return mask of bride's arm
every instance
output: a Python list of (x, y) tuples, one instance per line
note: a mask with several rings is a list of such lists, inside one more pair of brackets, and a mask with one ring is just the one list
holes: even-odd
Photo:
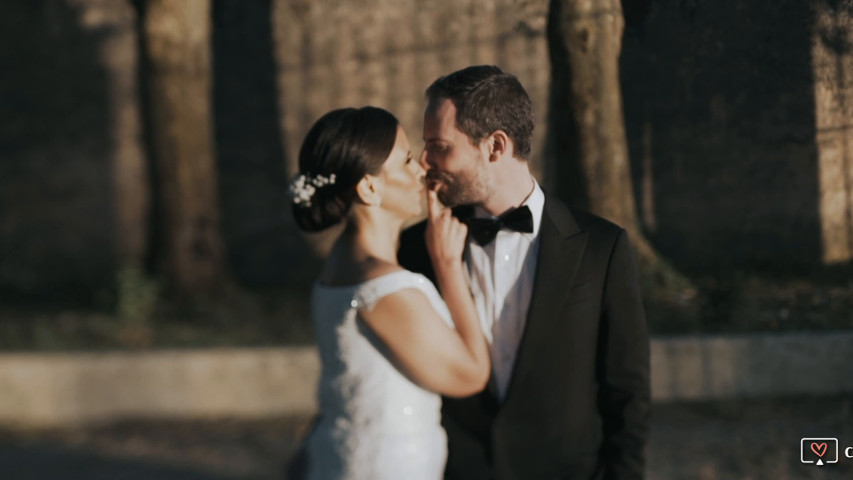
[(468, 286), (465, 279), (464, 266), (462, 259), (467, 236), (467, 226), (458, 221), (452, 214), (451, 209), (443, 207), (438, 201), (436, 192), (427, 190), (427, 202), (429, 215), (426, 233), (426, 245), (431, 258), (437, 283), (450, 312), (458, 334), (478, 369), (479, 378), (484, 382), (478, 390), (483, 389), (488, 379), (490, 368), (490, 360), (488, 348)]
[(373, 310), (361, 312), (361, 317), (388, 347), (397, 363), (412, 380), (426, 388), (448, 396), (467, 396), (481, 391), (488, 381), (490, 366), (488, 347), (480, 327), (475, 308), (466, 283), (461, 259), (468, 228), (452, 216), (450, 210), (442, 208), (436, 199), (435, 192), (428, 192), (429, 221), (426, 240), (438, 283), (455, 325), (455, 331), (443, 323), (423, 293), (416, 290), (405, 290), (389, 295), (378, 302)]
[(489, 359), (484, 342), (480, 351), (471, 348), (463, 333), (448, 326), (439, 316), (425, 295), (417, 289), (405, 289), (386, 296), (379, 300), (372, 310), (364, 310), (359, 312), (361, 318), (388, 348), (393, 362), (410, 380), (426, 389), (448, 396), (459, 397), (471, 395), (482, 390), (488, 381), (489, 371)]

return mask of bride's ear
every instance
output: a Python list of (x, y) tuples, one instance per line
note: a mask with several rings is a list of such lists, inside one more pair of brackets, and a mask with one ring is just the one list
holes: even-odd
[(368, 174), (361, 179), (356, 186), (356, 193), (359, 200), (366, 205), (377, 206), (381, 204), (381, 197), (378, 186), (378, 178)]

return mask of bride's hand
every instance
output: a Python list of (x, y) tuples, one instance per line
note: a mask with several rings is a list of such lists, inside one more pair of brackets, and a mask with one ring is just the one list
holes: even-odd
[(467, 236), (467, 226), (454, 217), (450, 208), (443, 207), (438, 199), (435, 191), (427, 189), (428, 224), (426, 230), (426, 245), (435, 269), (461, 263)]

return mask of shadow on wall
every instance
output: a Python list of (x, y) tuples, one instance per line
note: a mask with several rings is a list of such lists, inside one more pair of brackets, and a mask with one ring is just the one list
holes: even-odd
[(821, 267), (823, 260), (821, 194), (812, 47), (813, 12), (807, 0), (783, 2), (771, 8), (747, 0), (651, 2), (641, 17), (629, 16), (624, 39), (621, 69), (627, 132), (642, 222), (660, 251), (687, 272), (718, 274), (746, 268), (785, 274)]
[(0, 19), (0, 63), (9, 67), (0, 80), (0, 103), (3, 120), (0, 124), (0, 291), (18, 297), (37, 294), (61, 300), (91, 296), (92, 290), (111, 281), (114, 266), (115, 234), (112, 170), (112, 160), (115, 147), (111, 130), (113, 120), (108, 96), (110, 91), (108, 74), (100, 60), (106, 53), (101, 49), (110, 32), (109, 21), (83, 16), (83, 7), (60, 0), (4, 2)]
[[(218, 165), (222, 226), (232, 273), (238, 280), (247, 285), (298, 285), (303, 282), (296, 273), (315, 270), (317, 264), (303, 240), (296, 234), (286, 193), (288, 181), (285, 153), (279, 120), (281, 114), (277, 87), (271, 12), (273, 0), (247, 2), (239, 0), (218, 0), (213, 3), (214, 97), (215, 132)], [(289, 96), (285, 90), (281, 95)]]

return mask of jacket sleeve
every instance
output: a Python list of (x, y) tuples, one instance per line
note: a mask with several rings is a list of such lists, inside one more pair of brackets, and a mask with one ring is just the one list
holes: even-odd
[(422, 222), (405, 229), (402, 233), (400, 239), (400, 244), (397, 257), (400, 264), (403, 268), (417, 273), (421, 273), (435, 283), (434, 273), (425, 244), (425, 236), (426, 222)]
[(650, 409), (650, 345), (642, 302), (637, 268), (632, 249), (626, 233), (623, 229), (619, 234), (612, 251), (605, 280), (601, 324), (598, 367), (600, 376), (599, 405), (603, 421), (604, 439), (602, 454), (605, 470), (605, 479), (644, 479), (644, 452), (649, 429)]

